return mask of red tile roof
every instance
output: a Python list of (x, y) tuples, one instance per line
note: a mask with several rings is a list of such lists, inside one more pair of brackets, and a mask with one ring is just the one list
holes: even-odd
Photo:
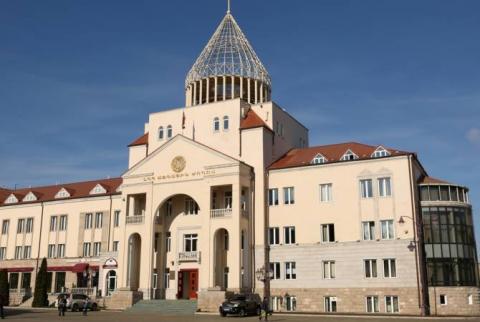
[[(292, 149), (279, 159), (270, 165), (269, 169), (277, 169), (293, 167), (306, 166), (311, 165), (314, 158), (319, 154), (320, 154), (327, 159), (326, 163), (339, 162), (342, 156), (349, 150), (350, 150), (358, 156), (358, 160), (373, 159), (372, 155), (379, 146), (374, 146), (353, 142), (344, 143), (304, 148)], [(408, 155), (413, 153), (409, 152), (394, 150), (396, 149), (384, 148), (389, 152), (391, 156)]]
[(450, 184), (452, 183), (443, 180), (427, 176), (426, 176), (419, 180), (420, 185), (421, 184)]
[(251, 109), (249, 109), (246, 115), (246, 117), (241, 120), (240, 125), (240, 129), (244, 130), (245, 129), (249, 129), (253, 128), (264, 127), (268, 129), (269, 130), (271, 130), (265, 122)]
[(134, 141), (127, 146), (129, 147), (133, 146), (148, 145), (148, 134), (149, 134), (148, 132), (138, 138)]
[[(0, 206), (13, 205), (4, 203), (8, 196), (12, 193), (16, 196), (20, 203), (32, 203), (57, 200), (55, 196), (63, 187), (70, 193), (70, 197), (64, 199), (73, 199), (85, 197), (113, 195), (118, 194), (117, 189), (122, 184), (122, 178), (113, 178), (111, 179), (104, 179), (81, 182), (72, 183), (38, 187), (18, 189), (14, 191), (8, 191), (8, 190), (0, 191)], [(98, 183), (106, 189), (107, 193), (103, 194), (96, 194), (90, 195), (90, 192)], [(37, 201), (27, 202), (22, 202), (23, 197), (30, 192), (33, 192), (37, 197)], [(4, 194), (5, 191), (9, 192)]]

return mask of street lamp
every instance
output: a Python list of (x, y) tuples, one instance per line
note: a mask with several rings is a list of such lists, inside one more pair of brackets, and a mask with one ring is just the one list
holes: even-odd
[(265, 268), (265, 266), (261, 266), (263, 267), (259, 268), (255, 271), (255, 275), (257, 280), (263, 282), (264, 284), (266, 283), (273, 278), (273, 272), (268, 269)]
[(417, 268), (417, 272), (421, 277), (416, 279), (419, 284), (419, 293), (421, 301), (420, 306), (422, 316), (429, 315), (428, 292), (428, 287), (426, 279), (426, 269), (425, 264), (424, 253), (422, 248), (423, 242), (423, 223), (421, 218), (415, 218), (408, 216), (400, 216), (398, 223), (402, 225), (406, 223), (404, 219), (405, 218), (412, 220), (414, 228), (414, 238), (410, 242), (407, 247), (411, 252), (415, 251), (415, 260)]

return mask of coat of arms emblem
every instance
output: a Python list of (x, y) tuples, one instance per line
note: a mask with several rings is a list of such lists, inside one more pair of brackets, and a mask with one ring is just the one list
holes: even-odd
[(171, 167), (174, 172), (182, 172), (185, 168), (186, 164), (186, 160), (181, 156), (177, 156), (172, 160), (171, 165)]

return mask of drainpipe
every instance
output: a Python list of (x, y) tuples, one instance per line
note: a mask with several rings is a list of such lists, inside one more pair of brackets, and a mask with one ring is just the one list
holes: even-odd
[(412, 155), (409, 155), (408, 161), (409, 173), (411, 182), (410, 186), (410, 190), (412, 205), (412, 210), (414, 230), (415, 250), (415, 259), (417, 274), (417, 279), (418, 297), (420, 308), (420, 312), (421, 316), (426, 316), (430, 314), (429, 309), (428, 287), (426, 279), (426, 272), (424, 255), (423, 232), (423, 222), (421, 217), (419, 217), (418, 206), (419, 201), (415, 199), (415, 194), (416, 184), (414, 181), (412, 162)]
[(40, 254), (41, 245), (42, 235), (43, 224), (44, 208), (44, 202), (41, 202), (41, 212), (40, 225), (39, 240), (37, 256), (36, 260), (35, 275), (35, 280), (36, 282), (36, 277), (38, 274), (38, 270)]

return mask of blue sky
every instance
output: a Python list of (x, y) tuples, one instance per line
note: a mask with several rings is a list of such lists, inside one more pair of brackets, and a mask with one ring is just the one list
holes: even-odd
[[(480, 27), (480, 1), (404, 0), (400, 1), (340, 0), (232, 0), (232, 12), (273, 78), (273, 99), (310, 128), (311, 144), (326, 144), (352, 140), (418, 152), (420, 160), (432, 176), (469, 186), (475, 211), (480, 203), (480, 45), (478, 38)], [(181, 106), (184, 102), (184, 77), (225, 13), (227, 0), (144, 1), (89, 1), (17, 0), (0, 2), (0, 185), (9, 187), (48, 184), (120, 175), (127, 167), (127, 144), (142, 133), (148, 113)], [(480, 239), (480, 220), (476, 214), (477, 239)]]

